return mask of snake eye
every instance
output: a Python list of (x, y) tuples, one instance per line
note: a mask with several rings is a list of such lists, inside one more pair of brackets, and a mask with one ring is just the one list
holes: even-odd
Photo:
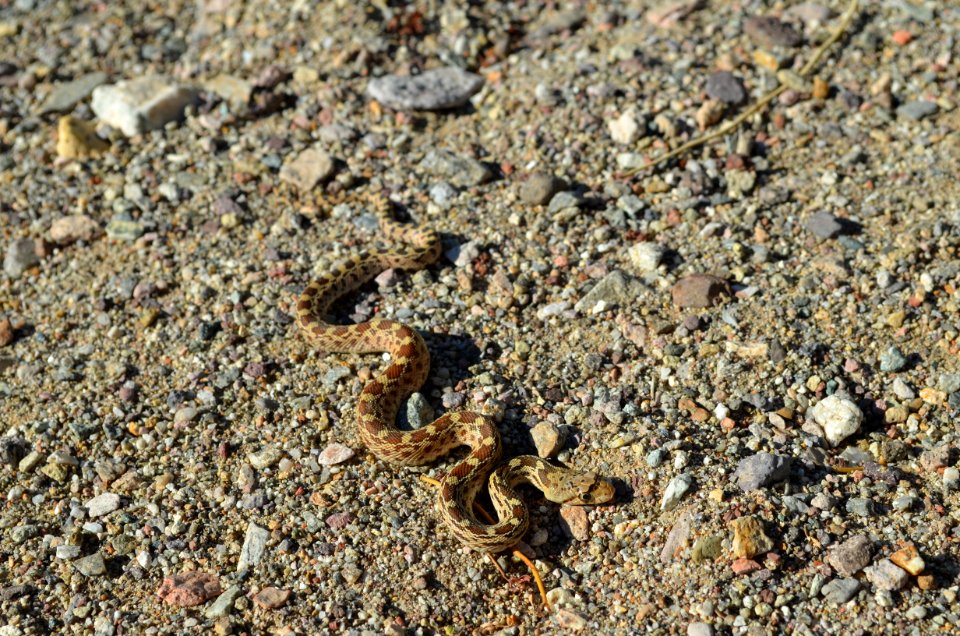
[(592, 495), (589, 493), (586, 493), (582, 494), (581, 498), (584, 502), (588, 502), (592, 499)]

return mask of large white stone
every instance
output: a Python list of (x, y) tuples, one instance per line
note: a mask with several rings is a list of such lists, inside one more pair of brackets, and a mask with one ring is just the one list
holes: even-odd
[(832, 395), (825, 398), (812, 407), (809, 412), (813, 419), (823, 430), (824, 436), (830, 445), (835, 447), (845, 439), (858, 431), (863, 419), (863, 414), (857, 405), (852, 401)]
[(116, 84), (96, 87), (93, 92), (91, 105), (94, 112), (101, 121), (122, 131), (124, 135), (131, 136), (162, 127), (167, 123), (183, 116), (185, 108), (197, 99), (198, 91), (196, 87), (179, 84), (168, 78), (160, 76), (148, 76), (143, 78), (121, 81)]

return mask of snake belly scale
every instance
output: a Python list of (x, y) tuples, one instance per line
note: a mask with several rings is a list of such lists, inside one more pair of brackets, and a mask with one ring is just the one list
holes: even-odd
[[(380, 221), (380, 234), (390, 242), (390, 247), (356, 253), (307, 286), (297, 301), (297, 321), (310, 342), (326, 352), (389, 352), (391, 359), (389, 366), (362, 388), (356, 413), (360, 440), (377, 458), (400, 465), (421, 465), (430, 463), (464, 445), (470, 448), (469, 454), (445, 474), (439, 490), (439, 510), (446, 525), (461, 543), (482, 552), (496, 553), (509, 549), (521, 540), (529, 525), (528, 510), (514, 488), (521, 483), (530, 483), (555, 502), (581, 505), (603, 503), (613, 498), (614, 490), (611, 482), (591, 472), (575, 472), (555, 466), (536, 456), (520, 456), (498, 466), (502, 450), (499, 432), (492, 421), (480, 413), (466, 411), (445, 413), (426, 427), (407, 432), (394, 426), (401, 402), (424, 384), (429, 370), (430, 355), (422, 336), (412, 328), (395, 320), (375, 319), (358, 324), (338, 325), (327, 323), (323, 318), (334, 301), (389, 268), (417, 270), (437, 261), (442, 250), (439, 235), (430, 229), (403, 225), (392, 219), (390, 202), (380, 195), (372, 200)], [(473, 502), (487, 480), (489, 495), (499, 521), (491, 524), (481, 522), (473, 513)]]

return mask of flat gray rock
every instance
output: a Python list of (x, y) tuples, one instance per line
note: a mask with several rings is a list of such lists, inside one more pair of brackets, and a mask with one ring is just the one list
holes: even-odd
[(841, 578), (832, 580), (823, 586), (821, 592), (826, 599), (830, 602), (839, 605), (847, 602), (855, 595), (860, 588), (860, 584), (858, 580), (851, 578)]
[(56, 85), (45, 100), (39, 111), (40, 115), (54, 112), (67, 112), (77, 103), (87, 98), (93, 90), (107, 81), (107, 74), (103, 72), (93, 72), (68, 82), (61, 83)]
[(483, 77), (452, 66), (433, 70), (414, 76), (389, 75), (369, 80), (367, 92), (370, 97), (392, 108), (400, 110), (425, 110), (429, 111), (450, 109), (464, 105), (482, 86), (484, 82)]

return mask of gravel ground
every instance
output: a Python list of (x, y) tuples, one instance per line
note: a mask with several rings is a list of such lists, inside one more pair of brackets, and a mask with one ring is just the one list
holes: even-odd
[[(960, 8), (932, 1), (864, 0), (844, 37), (810, 78), (797, 72), (839, 21), (841, 3), (676, 1), (593, 3), (401, 3), (203, 1), (144, 8), (139, 4), (0, 0), (0, 492), (0, 634), (403, 633), (912, 634), (958, 632), (960, 345), (960, 112), (957, 102)], [(290, 317), (298, 291), (339, 258), (377, 239), (368, 196), (386, 191), (406, 215), (443, 233), (446, 257), (425, 272), (387, 274), (341, 304), (336, 317), (351, 322), (377, 315), (401, 319), (424, 333), (434, 358), (431, 376), (407, 417), (415, 425), (433, 410), (477, 408), (497, 419), (509, 453), (537, 452), (617, 480), (617, 501), (591, 509), (560, 509), (529, 492), (533, 521), (526, 548), (535, 557), (554, 609), (545, 612), (530, 584), (506, 584), (480, 555), (461, 549), (437, 519), (432, 490), (411, 471), (374, 460), (356, 440), (353, 416), (359, 390), (383, 361), (372, 355), (326, 354), (309, 348)], [(780, 82), (790, 87), (736, 132), (632, 178), (631, 169), (731, 119)], [(500, 562), (516, 577), (526, 570), (507, 555)]]

